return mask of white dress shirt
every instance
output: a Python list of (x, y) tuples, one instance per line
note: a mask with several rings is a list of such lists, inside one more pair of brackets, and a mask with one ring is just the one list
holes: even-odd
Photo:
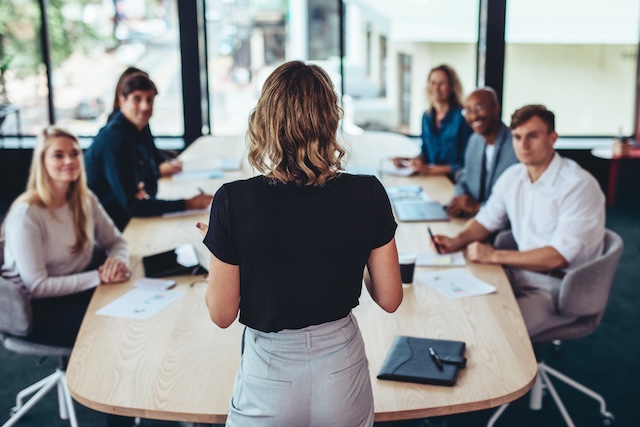
[(491, 196), (475, 218), (483, 226), (492, 232), (502, 229), (510, 221), (514, 238), (520, 251), (525, 251), (550, 246), (557, 250), (569, 264), (567, 270), (577, 267), (593, 259), (602, 253), (605, 222), (605, 198), (596, 180), (575, 162), (555, 154), (550, 164), (536, 182), (531, 182), (525, 164), (517, 164), (510, 167), (502, 174), (496, 182)]

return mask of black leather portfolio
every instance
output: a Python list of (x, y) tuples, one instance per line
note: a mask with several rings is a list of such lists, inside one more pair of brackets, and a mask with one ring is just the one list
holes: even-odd
[(465, 342), (403, 336), (397, 336), (393, 343), (377, 377), (377, 379), (449, 386), (453, 386), (457, 379), (459, 370), (465, 367)]
[(182, 244), (175, 249), (165, 252), (143, 257), (142, 259), (146, 277), (155, 278), (188, 274), (199, 274), (195, 271), (199, 266), (199, 261), (194, 247), (189, 244)]

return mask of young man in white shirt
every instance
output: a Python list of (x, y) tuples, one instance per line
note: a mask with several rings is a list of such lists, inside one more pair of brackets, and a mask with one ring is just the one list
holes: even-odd
[[(514, 150), (520, 163), (510, 167), (500, 176), (493, 189), (492, 195), (473, 220), (469, 220), (461, 232), (456, 237), (434, 236), (442, 252), (454, 252), (466, 247), (469, 261), (487, 264), (500, 264), (504, 266), (511, 282), (530, 336), (552, 327), (572, 322), (576, 319), (560, 316), (555, 309), (562, 277), (567, 271), (594, 259), (602, 253), (605, 221), (605, 198), (596, 180), (576, 163), (555, 153), (553, 146), (558, 136), (554, 129), (554, 114), (541, 105), (528, 105), (516, 111), (512, 116), (511, 126)], [(483, 241), (493, 232), (502, 228), (510, 220), (514, 239), (518, 246), (517, 250), (495, 249)]]

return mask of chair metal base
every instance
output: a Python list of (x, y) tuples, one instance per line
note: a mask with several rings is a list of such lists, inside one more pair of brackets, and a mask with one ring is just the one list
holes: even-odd
[[(1, 427), (8, 427), (12, 426), (52, 389), (57, 386), (60, 419), (69, 419), (71, 427), (78, 427), (75, 411), (72, 400), (67, 387), (65, 371), (58, 368), (54, 373), (19, 392), (16, 398), (16, 406), (11, 409), (12, 417)], [(33, 395), (30, 399), (25, 402), (24, 401), (29, 395)]]
[[(576, 427), (549, 378), (550, 375), (594, 399), (600, 404), (600, 412), (604, 426), (612, 426), (615, 421), (614, 415), (606, 410), (606, 403), (603, 397), (599, 394), (579, 383), (547, 365), (543, 362), (538, 362), (538, 374), (534, 384), (530, 391), (530, 396), (529, 407), (533, 410), (540, 410), (542, 407), (543, 390), (547, 389), (550, 393), (568, 427)], [(494, 414), (488, 422), (487, 427), (493, 427), (495, 423), (509, 404), (504, 404)]]

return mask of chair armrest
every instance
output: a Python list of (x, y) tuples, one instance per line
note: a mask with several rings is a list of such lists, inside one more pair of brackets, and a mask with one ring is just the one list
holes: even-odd
[(0, 331), (17, 336), (26, 336), (31, 332), (32, 326), (32, 312), (30, 300), (26, 290), (21, 286), (1, 277), (0, 278)]

